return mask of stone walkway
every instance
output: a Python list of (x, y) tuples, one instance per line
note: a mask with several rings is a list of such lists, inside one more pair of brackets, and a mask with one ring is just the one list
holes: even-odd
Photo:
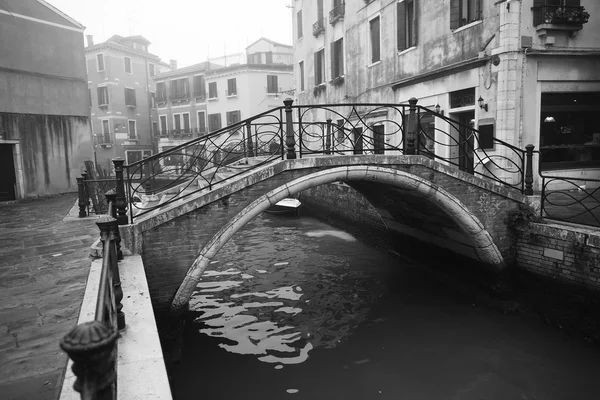
[(59, 394), (68, 357), (59, 347), (60, 338), (76, 325), (91, 262), (89, 255), (91, 246), (100, 233), (92, 219), (63, 221), (76, 201), (76, 194), (67, 194), (50, 198), (0, 205), (0, 400), (57, 399)]

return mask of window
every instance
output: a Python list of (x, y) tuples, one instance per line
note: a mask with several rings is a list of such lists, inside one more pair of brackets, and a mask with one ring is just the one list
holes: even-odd
[(210, 82), (209, 85), (209, 98), (212, 99), (217, 98), (218, 96), (217, 86), (217, 82)]
[(167, 116), (165, 115), (161, 115), (160, 117), (159, 115), (160, 125), (160, 131), (162, 135), (166, 135), (168, 132), (167, 120)]
[(302, 10), (299, 10), (297, 14), (297, 38), (300, 39), (303, 37), (302, 15)]
[(206, 92), (204, 76), (202, 75), (198, 75), (193, 77), (193, 92), (195, 97), (198, 98), (202, 98), (202, 99), (206, 98)]
[(110, 135), (109, 120), (102, 120), (102, 139), (101, 143), (110, 143)]
[(227, 80), (227, 85), (228, 89), (227, 90), (227, 94), (228, 96), (232, 96), (237, 95), (236, 78), (232, 78)]
[(562, 23), (566, 22), (580, 25), (578, 13), (579, 14), (583, 11), (580, 0), (534, 0), (533, 5), (533, 12), (534, 26), (546, 23), (547, 18), (548, 20), (547, 14), (553, 15), (559, 8), (566, 7), (565, 11), (574, 13), (565, 21), (551, 21), (556, 18), (549, 18), (551, 23)]
[(107, 86), (100, 86), (97, 88), (98, 104), (100, 106), (108, 106), (109, 103), (108, 88)]
[(177, 100), (189, 98), (190, 95), (189, 90), (189, 80), (186, 76), (186, 78), (182, 78), (171, 81), (170, 88), (170, 94), (171, 100)]
[(127, 57), (124, 57), (124, 65), (125, 73), (131, 74), (132, 73), (132, 69), (131, 58)]
[(126, 88), (124, 89), (125, 95), (125, 102), (127, 106), (132, 107), (136, 107), (136, 98), (135, 89), (130, 88)]
[(97, 70), (98, 72), (105, 71), (104, 57), (103, 54), (98, 54), (97, 57)]
[(156, 97), (158, 102), (166, 102), (167, 100), (167, 95), (166, 86), (165, 82), (157, 82), (156, 85), (156, 92), (157, 96)]
[(155, 74), (155, 68), (154, 64), (150, 63), (149, 64), (149, 76), (154, 76)]
[(337, 130), (336, 138), (338, 143), (340, 143), (344, 141), (345, 137), (344, 128), (343, 129), (344, 121), (343, 119), (338, 119), (336, 125), (336, 132)]
[(401, 51), (417, 45), (417, 34), (416, 7), (415, 9), (416, 1), (414, 0), (405, 0), (397, 4), (397, 49)]
[(158, 123), (156, 121), (152, 121), (152, 128), (153, 136), (157, 136), (159, 134)]
[(369, 21), (370, 31), (371, 55), (371, 63), (375, 63), (380, 61), (380, 17), (377, 17)]
[(452, 30), (456, 29), (460, 27), (481, 19), (481, 0), (450, 0), (450, 26)]
[(227, 121), (227, 125), (229, 126), (234, 124), (240, 121), (241, 119), (241, 114), (239, 110), (237, 110), (235, 111), (228, 112), (226, 113)]
[(128, 128), (129, 128), (128, 132), (128, 137), (130, 140), (134, 140), (137, 139), (137, 133), (136, 124), (136, 120), (128, 120)]
[(344, 55), (343, 50), (343, 38), (336, 41), (331, 44), (331, 77), (332, 79), (340, 77), (344, 74), (344, 70), (343, 65), (344, 65), (343, 58)]
[(183, 121), (183, 129), (185, 133), (189, 133), (191, 132), (190, 127), (190, 114), (188, 113), (184, 113), (183, 115), (182, 113)]
[(156, 96), (155, 92), (150, 92), (150, 96), (151, 108), (156, 108)]
[(173, 122), (174, 120), (173, 127), (176, 133), (179, 133), (181, 130), (181, 114), (174, 114), (173, 117)]
[(541, 100), (540, 139), (541, 165), (543, 170), (569, 168), (596, 167), (600, 166), (600, 125), (597, 118), (598, 111), (600, 107), (600, 92), (563, 92), (559, 93), (541, 93)]
[(140, 161), (144, 158), (149, 157), (153, 154), (151, 150), (127, 150), (126, 153), (126, 161), (128, 165)]
[(272, 64), (273, 62), (273, 52), (271, 51), (265, 53), (265, 62), (268, 64)]
[(315, 65), (314, 70), (315, 82), (315, 86), (319, 85), (325, 81), (325, 75), (324, 52), (324, 48), (315, 53), (314, 61)]
[(217, 130), (221, 128), (221, 115), (219, 114), (209, 114), (208, 117), (209, 127), (209, 131), (212, 132)]
[(267, 75), (267, 93), (277, 93), (278, 91), (278, 76), (274, 75)]
[(198, 132), (201, 133), (205, 133), (206, 131), (206, 121), (205, 112), (201, 111), (200, 110), (197, 114), (197, 120)]
[(304, 61), (300, 61), (299, 64), (299, 77), (300, 81), (299, 88), (300, 86), (300, 91), (304, 91)]

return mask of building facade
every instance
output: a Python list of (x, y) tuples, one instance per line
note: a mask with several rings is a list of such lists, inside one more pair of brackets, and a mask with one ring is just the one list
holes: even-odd
[[(345, 2), (337, 0), (295, 0), (293, 24), (295, 52), (294, 64), (299, 104), (367, 102), (405, 103), (412, 97), (418, 98), (418, 104), (434, 110), (436, 106), (450, 118), (483, 129), (494, 137), (521, 148), (530, 143), (542, 152), (542, 168), (555, 175), (600, 177), (600, 162), (598, 124), (594, 125), (591, 110), (599, 109), (600, 37), (600, 4), (593, 0), (451, 0), (447, 1), (427, 0), (354, 0)], [(432, 150), (442, 157), (448, 157), (451, 150), (443, 141), (450, 138), (437, 138)], [(459, 136), (443, 119), (433, 118), (430, 122), (433, 128)], [(503, 149), (486, 149), (488, 156), (502, 155)], [(534, 173), (536, 189), (541, 188), (538, 174)]]
[(214, 63), (210, 61), (171, 71), (154, 77), (156, 88), (160, 137), (159, 150), (163, 151), (191, 139), (217, 130), (269, 109), (280, 106), (282, 93), (294, 89), (293, 68), (293, 47), (262, 38), (247, 47), (244, 55), (218, 59), (214, 61), (238, 61), (229, 65)]
[(90, 111), (87, 90), (83, 35), (84, 27), (76, 21), (44, 1), (38, 0), (24, 0), (11, 2), (0, 2), (0, 164), (0, 201), (67, 192), (77, 190), (76, 178), (84, 170), (84, 161), (93, 159), (93, 149), (90, 125)]
[(120, 157), (130, 164), (154, 153), (153, 132), (158, 130), (158, 123), (153, 82), (151, 78), (155, 75), (170, 69), (170, 64), (162, 62), (158, 56), (148, 53), (150, 42), (142, 36), (124, 37), (115, 35), (103, 43), (94, 44), (92, 36), (88, 36), (88, 45), (85, 50), (88, 75), (89, 93), (96, 165), (106, 174), (110, 174), (112, 170), (111, 158)]

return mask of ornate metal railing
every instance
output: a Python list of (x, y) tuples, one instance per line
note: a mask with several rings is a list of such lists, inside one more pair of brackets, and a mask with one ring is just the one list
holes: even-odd
[(325, 31), (325, 19), (323, 18), (319, 19), (313, 24), (312, 33), (313, 31), (313, 36), (318, 37), (319, 35), (320, 34)]
[(550, 171), (544, 171), (542, 168), (542, 154), (538, 151), (531, 151), (538, 155), (538, 161), (539, 175), (541, 179), (540, 214), (543, 218), (591, 226), (600, 226), (600, 179), (587, 177), (585, 178), (562, 176), (555, 175)]
[(574, 25), (578, 26), (588, 22), (590, 16), (582, 6), (571, 6), (543, 5), (545, 6), (534, 7), (532, 8), (533, 12), (533, 25), (536, 26), (543, 24), (549, 24)]
[(528, 184), (525, 175), (526, 151), (492, 137), (481, 139), (481, 133), (470, 124), (460, 123), (417, 104), (416, 98), (407, 104), (349, 104), (293, 105), (291, 100), (285, 100), (285, 107), (278, 107), (150, 157), (125, 167), (126, 181), (125, 197), (128, 201), (130, 220), (203, 191), (210, 191), (216, 183), (230, 180), (251, 169), (279, 159), (324, 155), (349, 154), (417, 154), (441, 161), (465, 171), (526, 192), (532, 192), (532, 177)]
[(341, 19), (342, 19), (345, 13), (345, 3), (341, 2), (343, 3), (338, 4), (335, 6), (333, 8), (329, 13), (329, 23), (333, 25), (336, 22)]
[(100, 229), (103, 246), (102, 266), (98, 291), (94, 320), (80, 324), (62, 338), (60, 345), (73, 361), (72, 370), (77, 379), (72, 387), (81, 394), (81, 399), (117, 399), (117, 342), (119, 331), (125, 329), (125, 319), (121, 303), (123, 296), (118, 265), (118, 260), (123, 258), (120, 248), (120, 237), (116, 214), (116, 193), (107, 193), (108, 214), (100, 217), (96, 223)]
[(172, 203), (204, 190), (211, 190), (215, 183), (237, 176), (252, 166), (261, 165), (283, 157), (283, 107), (278, 107), (203, 136), (132, 164), (126, 167), (127, 185), (126, 191), (129, 202), (129, 211), (131, 218), (142, 215), (155, 209)]

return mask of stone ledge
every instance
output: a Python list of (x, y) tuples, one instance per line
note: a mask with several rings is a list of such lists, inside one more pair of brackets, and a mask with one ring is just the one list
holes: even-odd
[[(142, 260), (139, 255), (127, 257), (119, 263), (122, 287), (124, 294), (122, 302), (126, 320), (126, 329), (122, 332), (118, 342), (118, 379), (117, 383), (118, 391), (118, 398), (132, 400), (152, 399), (163, 400), (172, 400), (169, 383), (160, 343)], [(101, 269), (102, 259), (97, 259), (92, 262), (79, 317), (78, 324), (92, 320), (94, 316)], [(73, 384), (75, 380), (72, 370), (72, 362), (70, 359), (67, 366), (60, 396), (60, 400), (79, 400), (81, 395), (73, 390)]]

